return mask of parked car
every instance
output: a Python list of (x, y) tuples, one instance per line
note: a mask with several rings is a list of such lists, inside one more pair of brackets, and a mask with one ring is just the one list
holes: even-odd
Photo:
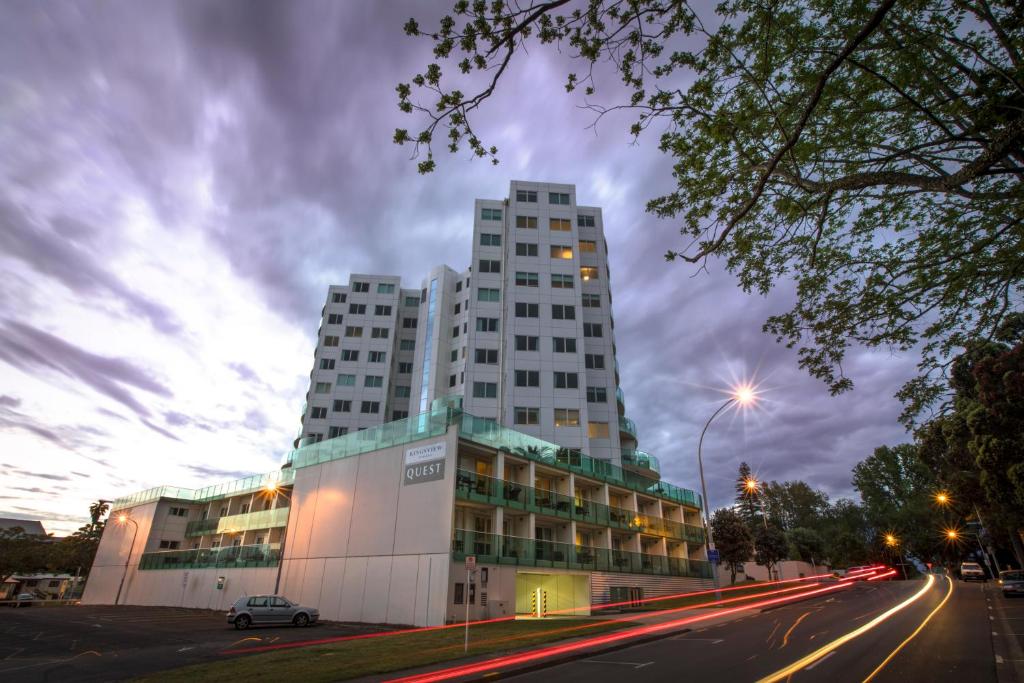
[(1005, 597), (1011, 597), (1017, 595), (1024, 595), (1024, 571), (1020, 570), (1008, 570), (1000, 572), (998, 582)]
[(307, 626), (317, 621), (319, 616), (318, 609), (302, 606), (279, 595), (257, 595), (255, 596), (242, 596), (232, 605), (227, 614), (227, 622), (234, 625), (236, 629), (243, 630), (253, 625), (290, 624), (301, 627)]
[(960, 567), (960, 578), (965, 581), (972, 580), (979, 580), (984, 582), (986, 579), (985, 573), (981, 566), (975, 562), (963, 562)]
[(12, 606), (15, 607), (31, 607), (38, 599), (36, 595), (32, 593), (27, 592), (18, 594)]

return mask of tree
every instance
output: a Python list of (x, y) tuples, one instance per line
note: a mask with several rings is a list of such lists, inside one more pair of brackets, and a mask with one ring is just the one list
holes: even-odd
[(798, 527), (790, 530), (786, 535), (789, 543), (790, 556), (815, 565), (824, 558), (824, 541), (816, 530), (808, 528)]
[(5, 529), (0, 529), (0, 585), (14, 574), (35, 572), (45, 569), (49, 559), (47, 536), (27, 534), (22, 527), (13, 527)]
[(757, 564), (763, 565), (768, 569), (769, 577), (773, 575), (773, 569), (776, 564), (788, 556), (789, 546), (785, 533), (774, 524), (754, 527), (754, 537), (755, 559)]
[(736, 575), (739, 565), (749, 560), (754, 553), (753, 537), (747, 525), (739, 514), (728, 508), (717, 509), (712, 517), (711, 524), (716, 547), (722, 560), (728, 567), (730, 571), (730, 583), (735, 584)]
[(822, 535), (825, 540), (825, 558), (831, 567), (848, 567), (867, 563), (872, 553), (871, 548), (874, 532), (867, 520), (863, 507), (849, 499), (840, 499), (830, 505), (821, 522)]
[(821, 491), (812, 488), (803, 481), (792, 481), (780, 483), (773, 481), (764, 485), (762, 494), (769, 517), (784, 530), (791, 530), (800, 527), (817, 528), (829, 507), (828, 496)]
[[(517, 3), (458, 0), (436, 29), (422, 29), (414, 18), (405, 23), (405, 33), (430, 39), (435, 61), (397, 90), (399, 109), (424, 119), (418, 132), (396, 129), (394, 142), (412, 145), (422, 173), (436, 170), (432, 144), (442, 137), (451, 153), (467, 145), (473, 154), (498, 163), (497, 149), (481, 140), (472, 126), (515, 59), (540, 44), (572, 55), (582, 67), (566, 77), (566, 91), (582, 88), (595, 117), (622, 110), (634, 116), (630, 132), (637, 140), (652, 126), (662, 129), (657, 147), (671, 159), (675, 190), (648, 202), (648, 212), (679, 222), (683, 245), (665, 256), (699, 265), (720, 258), (746, 291), (768, 292), (781, 281), (796, 280), (797, 301), (791, 310), (767, 319), (765, 330), (799, 352), (799, 364), (837, 393), (854, 387), (841, 365), (851, 344), (921, 351), (920, 374), (901, 389), (907, 424), (944, 395), (948, 358), (970, 338), (989, 338), (1021, 295), (1024, 246), (1024, 85), (1020, 76), (1024, 34), (1018, 3), (1006, 0), (834, 2), (728, 0), (716, 6), (665, 0), (533, 0)], [(605, 68), (625, 85), (625, 96), (607, 105), (592, 102)]]
[(761, 504), (759, 498), (760, 488), (751, 489), (748, 482), (756, 482), (749, 466), (746, 462), (741, 462), (738, 469), (738, 475), (735, 486), (736, 496), (735, 500), (736, 508), (746, 524), (752, 528), (758, 523), (758, 518), (761, 513)]

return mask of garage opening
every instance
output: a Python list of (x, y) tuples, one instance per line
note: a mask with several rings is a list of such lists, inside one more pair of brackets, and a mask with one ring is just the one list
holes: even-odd
[(527, 572), (517, 572), (516, 577), (516, 615), (541, 617), (552, 616), (590, 616), (590, 599), (589, 574), (551, 574)]

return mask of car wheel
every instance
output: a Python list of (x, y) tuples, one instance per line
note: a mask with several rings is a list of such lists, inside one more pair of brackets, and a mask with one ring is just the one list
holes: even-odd
[(234, 623), (236, 630), (244, 630), (248, 629), (252, 622), (251, 618), (247, 615), (243, 614), (236, 617)]
[(303, 613), (300, 613), (295, 616), (293, 620), (294, 625), (298, 627), (305, 627), (309, 625), (309, 616)]

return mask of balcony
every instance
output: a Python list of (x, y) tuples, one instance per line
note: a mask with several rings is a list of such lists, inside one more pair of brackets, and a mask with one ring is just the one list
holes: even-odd
[(624, 434), (633, 439), (634, 440), (638, 440), (636, 424), (631, 419), (620, 415), (619, 420), (619, 426), (620, 434)]
[(286, 486), (294, 483), (295, 469), (286, 468), (281, 470), (268, 473), (254, 475), (222, 484), (213, 485), (199, 489), (191, 489), (180, 487), (164, 486), (156, 487), (117, 499), (112, 506), (112, 511), (140, 505), (163, 499), (171, 499), (188, 503), (202, 503), (261, 490), (271, 483), (280, 486)]
[(596, 525), (637, 532), (700, 544), (704, 544), (704, 533), (702, 528), (591, 501), (477, 474), (468, 470), (458, 469), (456, 475), (456, 497), (463, 500), (499, 506), (508, 509), (534, 513)]
[(621, 451), (621, 460), (624, 468), (635, 471), (646, 472), (651, 472), (660, 477), (660, 465), (658, 459), (654, 456), (640, 450), (624, 448)]
[(139, 570), (180, 569), (219, 568), (241, 568), (274, 567), (278, 565), (280, 558), (280, 544), (262, 544), (258, 545), (232, 546), (217, 548), (163, 551), (142, 554), (139, 564)]
[(475, 555), (478, 563), (569, 569), (591, 571), (602, 571), (709, 579), (712, 577), (710, 564), (705, 561), (546, 541), (481, 533), (458, 529), (453, 533), (452, 548), (452, 559), (462, 562), (467, 555)]
[(187, 524), (185, 536), (190, 537), (226, 533), (234, 533), (258, 529), (267, 529), (287, 526), (290, 507), (280, 507), (274, 509), (227, 516), (218, 518), (192, 521)]
[(625, 415), (625, 402), (624, 393), (620, 387), (618, 387), (615, 393), (617, 405), (618, 413), (620, 417)]

